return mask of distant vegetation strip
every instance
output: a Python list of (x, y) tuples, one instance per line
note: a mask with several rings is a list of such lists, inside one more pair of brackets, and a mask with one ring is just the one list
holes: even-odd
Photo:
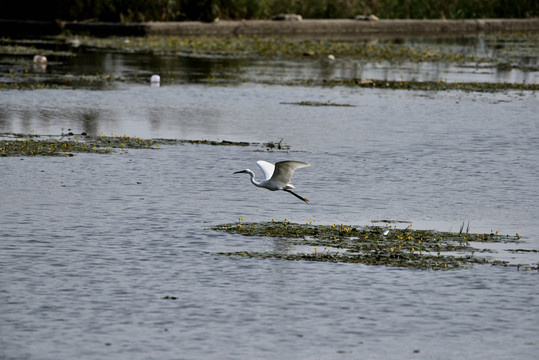
[[(303, 59), (326, 58), (331, 55), (338, 59), (350, 58), (372, 62), (391, 61), (430, 62), (475, 63), (514, 63), (516, 55), (534, 57), (539, 49), (539, 34), (531, 33), (519, 33), (483, 37), (484, 41), (489, 47), (504, 46), (503, 56), (498, 54), (458, 51), (434, 44), (404, 43), (397, 41), (381, 41), (377, 42), (349, 41), (298, 40), (273, 37), (244, 36), (232, 37), (211, 36), (199, 37), (163, 36), (132, 37), (130, 38), (118, 37), (101, 38), (95, 37), (77, 37), (76, 40), (81, 47), (135, 53), (145, 53), (159, 55), (179, 55), (189, 57), (210, 56), (222, 58), (268, 58)], [(20, 46), (14, 46), (5, 39), (6, 46), (11, 46), (10, 53), (22, 51)]]
[(535, 0), (473, 0), (405, 0), (401, 1), (389, 0), (211, 0), (91, 0), (84, 1), (62, 0), (39, 1), (31, 0), (20, 0), (15, 2), (10, 0), (0, 0), (0, 17), (4, 19), (49, 20), (75, 20), (79, 21), (86, 20), (120, 22), (124, 23), (150, 21), (180, 21), (191, 20), (212, 21), (217, 18), (234, 20), (247, 19), (268, 19), (277, 14), (284, 13), (300, 14), (303, 18), (322, 19), (352, 18), (357, 15), (375, 14), (382, 19), (465, 19), (488, 18), (529, 18), (539, 16), (539, 2)]
[[(67, 74), (44, 71), (48, 67), (33, 62), (32, 57), (38, 54), (62, 59), (77, 55), (78, 48), (87, 51), (103, 50), (130, 54), (135, 53), (177, 56), (187, 58), (242, 59), (263, 59), (276, 60), (285, 59), (302, 63), (321, 62), (327, 66), (363, 66), (368, 63), (389, 64), (442, 62), (466, 69), (474, 69), (532, 72), (538, 71), (537, 65), (526, 59), (534, 59), (539, 50), (539, 33), (513, 33), (482, 36), (481, 43), (484, 51), (466, 51), (477, 45), (453, 49), (430, 42), (379, 41), (375, 42), (303, 40), (258, 37), (254, 36), (220, 37), (188, 37), (166, 36), (128, 37), (69, 37), (52, 40), (32, 42), (5, 38), (0, 41), (0, 56), (4, 56), (7, 71), (0, 77), (0, 91), (15, 89), (72, 88), (104, 89), (118, 82), (149, 84), (149, 77), (136, 72), (128, 72), (120, 75), (115, 73)], [(224, 71), (220, 69), (212, 70), (207, 76), (187, 79), (174, 70), (161, 72), (161, 85), (165, 86), (189, 82), (208, 84), (237, 84), (245, 82), (297, 86), (348, 86), (370, 88), (434, 91), (452, 90), (485, 92), (490, 91), (520, 90), (539, 91), (539, 83), (526, 81), (515, 83), (496, 82), (450, 81), (441, 79), (437, 81), (421, 81), (413, 79), (393, 80), (370, 78), (359, 76), (344, 78), (295, 77), (284, 80), (279, 77), (252, 76), (232, 67)], [(302, 105), (336, 105), (307, 103)], [(57, 47), (56, 51), (50, 49), (52, 44)], [(58, 47), (61, 42), (69, 47)]]

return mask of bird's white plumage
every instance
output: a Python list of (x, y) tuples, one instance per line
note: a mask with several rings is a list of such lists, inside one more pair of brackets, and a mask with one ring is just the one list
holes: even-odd
[(298, 195), (290, 190), (295, 188), (290, 182), (291, 179), (296, 169), (309, 166), (309, 163), (298, 161), (284, 161), (278, 162), (274, 165), (268, 162), (260, 160), (256, 163), (264, 173), (265, 179), (259, 182), (255, 180), (255, 175), (253, 171), (249, 169), (242, 170), (234, 173), (246, 173), (250, 175), (251, 181), (255, 186), (265, 188), (272, 191), (282, 190), (291, 193), (308, 204), (308, 199)]
[(289, 183), (291, 179), (295, 170), (299, 168), (306, 167), (310, 165), (309, 163), (297, 161), (283, 161), (275, 163), (275, 169), (269, 181), (281, 183), (287, 188), (293, 188), (295, 187)]
[(272, 176), (274, 172), (275, 168), (275, 165), (268, 162), (266, 161), (260, 160), (256, 162), (258, 163), (257, 164), (263, 172), (264, 174), (265, 180), (269, 180)]

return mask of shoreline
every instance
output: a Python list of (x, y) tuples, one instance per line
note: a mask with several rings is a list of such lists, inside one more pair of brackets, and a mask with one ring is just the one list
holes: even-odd
[(150, 35), (173, 36), (236, 36), (240, 35), (255, 36), (273, 36), (319, 38), (329, 39), (334, 38), (410, 37), (420, 36), (453, 37), (498, 32), (539, 32), (539, 17), (530, 19), (481, 19), (459, 20), (387, 20), (371, 21), (344, 19), (326, 20), (310, 19), (297, 21), (252, 20), (234, 21), (219, 21), (211, 23), (197, 22), (152, 22), (127, 24), (100, 22), (64, 22), (12, 20), (0, 20), (0, 36), (34, 36), (57, 35), (66, 33), (99, 36), (145, 36)]

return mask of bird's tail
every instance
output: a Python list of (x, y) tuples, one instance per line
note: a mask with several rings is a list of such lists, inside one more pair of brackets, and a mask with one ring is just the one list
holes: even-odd
[(283, 190), (287, 192), (288, 192), (295, 196), (303, 201), (308, 204), (309, 202), (309, 200), (307, 198), (303, 197), (288, 189)]

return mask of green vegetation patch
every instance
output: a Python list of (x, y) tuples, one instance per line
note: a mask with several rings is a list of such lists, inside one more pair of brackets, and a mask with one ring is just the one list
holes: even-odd
[(129, 53), (146, 53), (158, 55), (177, 55), (191, 57), (242, 58), (260, 58), (302, 60), (313, 58), (328, 60), (328, 56), (337, 61), (345, 61), (349, 60), (372, 63), (391, 62), (391, 63), (408, 62), (414, 63), (435, 62), (453, 63), (458, 65), (485, 64), (493, 67), (516, 68), (522, 67), (531, 71), (537, 71), (537, 65), (527, 60), (536, 56), (539, 49), (539, 33), (498, 33), (480, 37), (441, 42), (433, 40), (405, 41), (401, 39), (381, 40), (374, 42), (351, 40), (323, 40), (317, 39), (307, 40), (282, 37), (239, 36), (163, 36), (129, 37), (110, 37), (104, 38), (86, 37), (64, 38), (65, 42), (79, 41), (82, 48), (111, 50)]
[(11, 70), (4, 77), (4, 81), (0, 81), (0, 91), (5, 90), (29, 90), (52, 89), (77, 88), (98, 89), (105, 89), (109, 88), (116, 82), (124, 81), (124, 79), (109, 74), (77, 75), (68, 74), (64, 75), (50, 74), (37, 74), (30, 72), (26, 69), (18, 71)]
[[(437, 91), (457, 90), (462, 91), (489, 92), (508, 90), (516, 90), (535, 91), (539, 90), (539, 84), (535, 83), (513, 83), (473, 82), (450, 82), (441, 80), (437, 81), (394, 81), (370, 79), (346, 79), (324, 80), (311, 79), (307, 80), (291, 80), (286, 82), (286, 85), (293, 86), (324, 86), (328, 87), (341, 86), (402, 90)], [(271, 81), (265, 83), (271, 84)]]
[(142, 148), (155, 148), (162, 142), (149, 139), (144, 139), (137, 137), (125, 136), (89, 136), (81, 134), (77, 135), (71, 134), (66, 136), (62, 135), (58, 136), (46, 136), (19, 134), (1, 134), (4, 136), (0, 141), (0, 156), (72, 156), (76, 153), (92, 153), (103, 154), (110, 153), (115, 149)]
[(173, 36), (119, 37), (96, 38), (92, 37), (77, 37), (83, 47), (135, 53), (146, 53), (158, 55), (178, 55), (195, 57), (208, 56), (230, 58), (255, 58), (259, 57), (284, 59), (321, 58), (327, 58), (329, 54), (338, 59), (351, 58), (368, 62), (380, 62), (384, 61), (395, 62), (401, 61), (414, 62), (438, 62), (467, 63), (492, 60), (488, 57), (453, 51), (439, 46), (418, 44), (406, 44), (398, 42), (384, 41), (374, 43), (340, 40), (299, 40), (287, 38), (273, 37), (243, 36), (239, 35), (235, 37), (213, 36), (193, 36), (189, 37)]
[(270, 141), (265, 143), (259, 143), (227, 141), (167, 139), (144, 139), (139, 137), (124, 135), (120, 136), (115, 134), (108, 136), (103, 135), (91, 136), (84, 134), (78, 134), (68, 133), (67, 135), (45, 136), (33, 134), (20, 134), (6, 133), (0, 135), (0, 157), (19, 156), (72, 156), (76, 153), (88, 153), (105, 154), (113, 152), (114, 150), (131, 149), (156, 149), (161, 145), (191, 144), (198, 145), (227, 146), (249, 146), (261, 148), (267, 151), (288, 151), (291, 147), (282, 143), (282, 139), (277, 142)]
[[(259, 236), (279, 238), (287, 244), (285, 252), (276, 251), (264, 252), (241, 251), (219, 253), (226, 256), (271, 259), (320, 261), (324, 262), (357, 263), (369, 265), (380, 265), (404, 268), (441, 270), (466, 268), (474, 264), (488, 264), (510, 266), (507, 262), (489, 259), (486, 255), (488, 251), (475, 246), (482, 243), (516, 243), (520, 241), (520, 235), (511, 236), (494, 233), (486, 234), (460, 232), (456, 233), (412, 229), (411, 225), (402, 229), (390, 225), (382, 226), (360, 226), (337, 224), (328, 225), (298, 224), (287, 221), (281, 222), (272, 221), (268, 222), (245, 223), (240, 218), (240, 222), (214, 226), (213, 230), (248, 236)], [(527, 266), (528, 270), (537, 270), (538, 266)], [(310, 248), (310, 252), (300, 251), (306, 247)], [(477, 252), (483, 256), (476, 256)]]

